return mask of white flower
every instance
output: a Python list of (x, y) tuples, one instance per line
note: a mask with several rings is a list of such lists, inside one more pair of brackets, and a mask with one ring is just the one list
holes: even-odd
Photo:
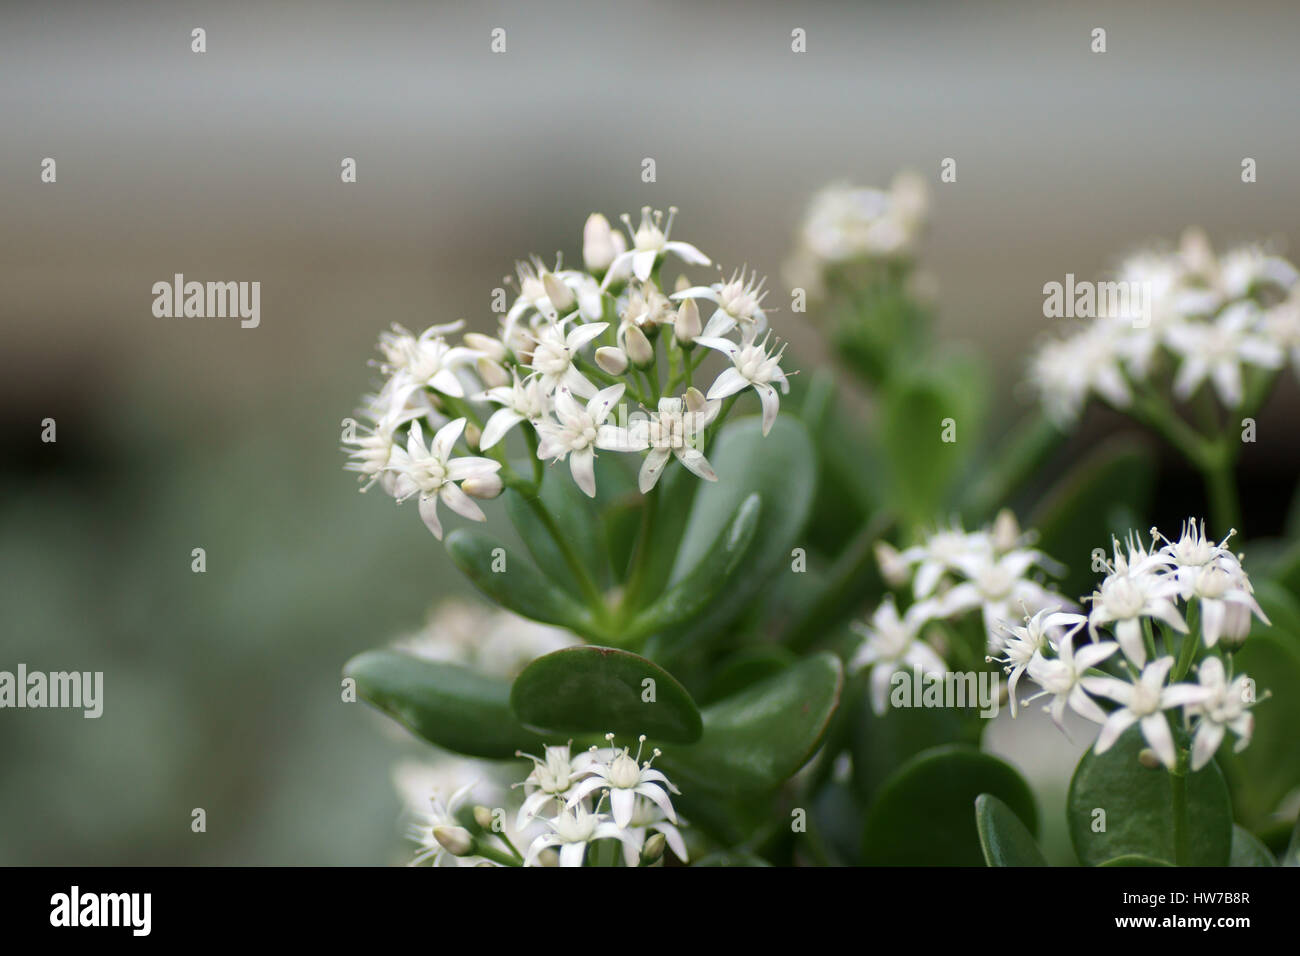
[(535, 765), (523, 782), (527, 795), (518, 813), (516, 827), (521, 829), (542, 812), (547, 804), (554, 801), (559, 809), (567, 801), (568, 795), (591, 762), (588, 754), (580, 754), (576, 758), (570, 755), (570, 744), (560, 746), (545, 746), (543, 759), (519, 751), (516, 756), (527, 757)]
[(672, 299), (707, 299), (718, 306), (702, 331), (703, 337), (714, 338), (723, 337), (739, 326), (747, 340), (766, 330), (767, 322), (761, 303), (767, 292), (763, 287), (766, 280), (759, 278), (756, 271), (747, 276), (743, 268), (724, 281), (720, 281), (709, 286), (692, 287), (674, 294)]
[(590, 811), (579, 805), (564, 809), (553, 819), (544, 821), (550, 832), (539, 835), (531, 844), (525, 856), (524, 866), (535, 865), (540, 854), (549, 847), (559, 847), (559, 862), (562, 867), (580, 867), (583, 863), (587, 847), (592, 842), (603, 839), (617, 839), (626, 846), (635, 839), (630, 833), (617, 825), (608, 815)]
[(1114, 560), (1109, 574), (1096, 592), (1088, 598), (1092, 605), (1089, 615), (1089, 628), (1095, 639), (1098, 626), (1106, 625), (1112, 630), (1127, 658), (1140, 668), (1146, 661), (1142, 617), (1151, 617), (1161, 620), (1181, 633), (1187, 633), (1186, 623), (1173, 602), (1179, 592), (1178, 581), (1171, 575), (1161, 575), (1156, 572), (1165, 563), (1166, 555), (1149, 555), (1140, 540), (1130, 536), (1128, 556), (1122, 555), (1118, 541), (1114, 541)]
[(721, 406), (717, 401), (701, 402), (698, 410), (691, 410), (686, 399), (666, 397), (659, 400), (658, 411), (647, 420), (640, 420), (632, 426), (631, 432), (637, 442), (643, 441), (650, 448), (638, 475), (639, 488), (642, 494), (647, 494), (655, 487), (669, 459), (674, 456), (692, 473), (708, 481), (717, 481), (717, 475), (698, 446), (705, 430), (717, 417)]
[(1295, 286), (1300, 275), (1292, 264), (1285, 259), (1269, 253), (1259, 245), (1246, 245), (1231, 250), (1223, 254), (1219, 260), (1218, 286), (1224, 296), (1229, 299), (1243, 298), (1255, 294), (1263, 287), (1274, 287), (1285, 294)]
[(410, 865), (418, 865), (428, 862), (435, 866), (460, 865), (459, 859), (464, 853), (450, 853), (449, 846), (458, 850), (465, 845), (469, 837), (468, 832), (458, 823), (457, 814), (476, 785), (472, 781), (461, 787), (444, 803), (436, 792), (429, 797), (429, 809), (414, 811), (413, 820), (408, 829), (408, 836), (420, 846)]
[(1114, 642), (1089, 643), (1075, 651), (1074, 646), (1075, 633), (1061, 638), (1057, 647), (1058, 657), (1049, 659), (1041, 655), (1032, 658), (1027, 668), (1028, 676), (1042, 688), (1040, 692), (1026, 699), (1025, 704), (1046, 694), (1054, 698), (1046, 709), (1060, 728), (1066, 705), (1087, 719), (1102, 724), (1106, 719), (1106, 714), (1087, 694), (1082, 685), (1086, 672), (1111, 656), (1118, 648)]
[(1211, 380), (1222, 403), (1231, 410), (1237, 408), (1243, 400), (1242, 364), (1272, 369), (1280, 368), (1284, 360), (1283, 352), (1276, 344), (1256, 331), (1261, 318), (1258, 307), (1249, 302), (1240, 302), (1226, 308), (1214, 321), (1188, 323), (1170, 330), (1167, 337), (1171, 349), (1180, 355), (1181, 360), (1174, 384), (1174, 394), (1180, 399), (1188, 399), (1207, 378)]
[(658, 804), (644, 797), (636, 796), (630, 822), (625, 829), (629, 836), (628, 840), (624, 841), (624, 861), (627, 866), (637, 866), (646, 841), (652, 831), (662, 833), (667, 844), (682, 863), (689, 862), (684, 840), (677, 826), (669, 822), (662, 809)]
[(1254, 597), (1244, 571), (1215, 564), (1204, 566), (1196, 575), (1191, 594), (1197, 598), (1201, 612), (1200, 626), (1206, 647), (1213, 647), (1225, 635), (1235, 645), (1244, 639), (1250, 628), (1250, 614), (1254, 614), (1266, 625), (1271, 623)]
[(933, 602), (922, 602), (912, 605), (903, 616), (899, 615), (893, 597), (889, 594), (875, 611), (869, 623), (853, 623), (852, 628), (864, 640), (850, 662), (850, 671), (855, 672), (870, 667), (870, 690), (873, 709), (876, 714), (884, 714), (892, 675), (899, 669), (906, 666), (928, 673), (944, 673), (945, 662), (931, 646), (918, 638), (920, 628), (936, 616)]
[(532, 310), (551, 322), (556, 322), (562, 314), (566, 314), (576, 306), (583, 317), (589, 319), (598, 318), (602, 312), (600, 288), (592, 277), (575, 270), (561, 270), (558, 261), (554, 271), (547, 269), (539, 258), (534, 257), (531, 262), (518, 262), (515, 267), (520, 292), (506, 316), (507, 327), (512, 328)]
[(676, 207), (670, 207), (667, 223), (661, 227), (663, 213), (642, 207), (640, 225), (633, 231), (630, 218), (625, 213), (622, 218), (628, 229), (632, 242), (632, 248), (615, 257), (602, 283), (602, 288), (607, 287), (626, 264), (630, 263), (633, 275), (643, 282), (649, 278), (659, 257), (671, 253), (690, 264), (710, 266), (711, 262), (696, 246), (683, 242), (669, 239), (673, 219), (677, 211)]
[(1165, 709), (1203, 702), (1209, 698), (1211, 692), (1205, 687), (1188, 684), (1165, 685), (1165, 680), (1175, 661), (1171, 655), (1147, 663), (1136, 681), (1131, 683), (1110, 677), (1084, 677), (1082, 683), (1089, 692), (1110, 698), (1122, 705), (1107, 716), (1094, 746), (1094, 753), (1105, 753), (1126, 729), (1137, 723), (1150, 747), (1165, 766), (1172, 769), (1177, 759), (1172, 733), (1164, 713)]
[(457, 374), (458, 369), (474, 364), (480, 356), (474, 349), (449, 345), (443, 336), (445, 332), (458, 330), (464, 323), (454, 323), (449, 325), (433, 326), (416, 337), (400, 325), (394, 324), (391, 331), (380, 334), (379, 348), (386, 358), (379, 367), (409, 389), (429, 387), (455, 398), (465, 397), (465, 390)]
[(899, 556), (900, 561), (918, 566), (913, 584), (914, 596), (918, 599), (929, 597), (936, 589), (946, 572), (958, 570), (962, 562), (971, 557), (994, 557), (994, 548), (991, 536), (985, 531), (967, 532), (956, 525), (946, 528), (940, 527), (920, 544), (905, 549)]
[(538, 376), (548, 394), (562, 387), (587, 399), (596, 393), (596, 388), (579, 370), (574, 363), (579, 351), (604, 332), (609, 323), (598, 322), (573, 327), (566, 333), (560, 324), (547, 324), (533, 335), (533, 350), (528, 363)]
[(440, 428), (426, 448), (420, 422), (411, 422), (406, 448), (394, 448), (389, 469), (395, 473), (394, 493), (399, 502), (413, 495), (419, 494), (419, 514), (437, 539), (442, 539), (442, 530), (437, 511), (439, 498), (454, 511), (471, 520), (485, 521), (486, 517), (476, 503), (457, 486), (456, 482), (495, 474), (501, 467), (499, 462), (480, 457), (451, 458), (452, 452), (466, 425), (465, 418), (459, 418)]
[(960, 614), (977, 607), (981, 608), (986, 633), (991, 651), (1000, 650), (1004, 623), (1018, 618), (1017, 609), (1025, 613), (1034, 613), (1046, 607), (1070, 604), (1066, 599), (1026, 576), (1030, 569), (1042, 565), (1042, 555), (1035, 550), (1017, 549), (999, 556), (975, 554), (958, 558), (956, 562), (958, 568), (967, 579), (955, 585), (938, 599), (940, 615), (946, 617)]
[(620, 322), (617, 337), (618, 342), (625, 347), (625, 343), (629, 330), (636, 328), (645, 333), (651, 333), (660, 326), (673, 322), (676, 316), (672, 303), (653, 283), (642, 283), (631, 287), (619, 303)]
[(627, 246), (623, 236), (612, 229), (607, 219), (599, 213), (592, 213), (584, 225), (583, 238), (583, 252), (584, 264), (591, 273), (598, 274), (608, 270), (617, 257), (626, 251)]
[(537, 451), (538, 459), (563, 460), (567, 455), (575, 482), (590, 497), (595, 497), (596, 490), (594, 466), (596, 448), (619, 451), (638, 450), (643, 447), (624, 429), (603, 423), (623, 395), (625, 385), (619, 384), (600, 390), (584, 406), (579, 404), (565, 387), (556, 392), (554, 412), (559, 421), (539, 420), (535, 427), (541, 440)]
[(1270, 341), (1289, 354), (1294, 370), (1300, 375), (1300, 293), (1294, 291), (1286, 300), (1273, 307), (1266, 312), (1260, 325), (1260, 330)]
[[(1016, 716), (1016, 689), (1019, 678), (1025, 673), (1034, 659), (1044, 657), (1044, 651), (1054, 650), (1064, 638), (1071, 638), (1087, 620), (1083, 615), (1070, 612), (1063, 612), (1054, 608), (1044, 608), (1026, 618), (1025, 625), (1003, 625), (1010, 637), (1002, 642), (1003, 657), (989, 658), (1005, 665), (1004, 669), (1008, 674), (1008, 695), (1012, 717)], [(1062, 628), (1069, 628), (1062, 634)]]
[(1229, 685), (1222, 662), (1218, 657), (1208, 657), (1199, 666), (1199, 684), (1208, 692), (1203, 701), (1186, 706), (1185, 711), (1189, 716), (1199, 717), (1192, 750), (1191, 767), (1193, 771), (1199, 770), (1211, 760), (1221, 744), (1226, 730), (1231, 730), (1239, 739), (1233, 750), (1239, 752), (1248, 746), (1253, 731), (1254, 719), (1248, 708), (1253, 701), (1250, 679), (1245, 675), (1238, 675)]
[(789, 384), (786, 374), (779, 366), (785, 346), (769, 355), (766, 336), (761, 342), (746, 339), (738, 344), (728, 339), (702, 336), (696, 339), (697, 344), (722, 352), (732, 360), (733, 367), (722, 372), (711, 386), (707, 394), (709, 400), (726, 398), (750, 386), (758, 393), (762, 408), (762, 430), (764, 435), (768, 434), (779, 412), (779, 395), (773, 383), (779, 385), (782, 393), (789, 393)]
[[(668, 793), (681, 793), (663, 773), (652, 767), (652, 760), (661, 754), (656, 747), (650, 760), (640, 764), (641, 750), (647, 737), (640, 735), (637, 755), (632, 756), (628, 748), (599, 750), (593, 746), (591, 753), (596, 757), (587, 768), (589, 776), (575, 787), (568, 799), (568, 806), (573, 807), (595, 791), (604, 788), (608, 793), (613, 818), (618, 827), (625, 828), (630, 825), (637, 795), (648, 798), (658, 805), (670, 822), (677, 823), (677, 818)], [(612, 746), (614, 737), (612, 733), (605, 736)]]
[(1048, 342), (1040, 348), (1030, 364), (1030, 382), (1039, 393), (1048, 416), (1059, 425), (1066, 425), (1076, 419), (1090, 395), (1095, 393), (1117, 408), (1127, 408), (1132, 401), (1132, 391), (1120, 368), (1122, 336), (1111, 322), (1096, 322), (1067, 338)]
[(1183, 523), (1179, 539), (1171, 541), (1152, 528), (1153, 537), (1157, 537), (1166, 542), (1159, 553), (1167, 558), (1172, 567), (1170, 574), (1179, 583), (1182, 600), (1188, 600), (1193, 592), (1196, 580), (1202, 570), (1208, 567), (1215, 566), (1231, 572), (1241, 571), (1239, 558), (1227, 548), (1227, 542), (1235, 532), (1231, 530), (1217, 546), (1205, 533), (1205, 522), (1189, 518)]
[(800, 246), (815, 262), (836, 263), (858, 258), (888, 258), (910, 254), (923, 225), (928, 205), (927, 190), (924, 181), (915, 173), (903, 171), (896, 176), (889, 191), (836, 183), (823, 189), (812, 198), (800, 234)]
[(537, 376), (530, 376), (522, 380), (516, 376), (512, 385), (489, 389), (483, 397), (501, 406), (488, 419), (484, 426), (478, 447), (485, 451), (497, 444), (515, 426), (523, 422), (534, 422), (541, 419), (550, 411), (551, 405), (545, 383)]

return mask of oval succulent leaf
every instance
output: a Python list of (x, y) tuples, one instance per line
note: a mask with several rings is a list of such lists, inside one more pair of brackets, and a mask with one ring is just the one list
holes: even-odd
[(1024, 866), (1048, 866), (1037, 844), (1034, 837), (1006, 803), (989, 793), (982, 793), (975, 801), (976, 824), (985, 862), (991, 867)]
[(1004, 761), (966, 745), (948, 745), (925, 751), (903, 764), (883, 785), (867, 813), (862, 832), (862, 861), (868, 865), (921, 865), (982, 866), (986, 861), (973, 809), (977, 798), (984, 793), (997, 796), (1022, 823), (1031, 837), (1038, 825), (1033, 795), (1020, 775)]
[[(1145, 768), (1138, 757), (1146, 745), (1138, 726), (1125, 731), (1111, 748), (1099, 756), (1091, 748), (1079, 762), (1071, 783), (1067, 804), (1070, 836), (1076, 853), (1083, 865), (1097, 865), (1120, 856), (1136, 855), (1150, 857), (1170, 863), (1176, 863), (1171, 774), (1162, 767)], [(1232, 815), (1227, 788), (1218, 767), (1213, 761), (1199, 771), (1186, 776), (1186, 801), (1189, 832), (1187, 865), (1223, 866), (1228, 863), (1232, 838)]]
[(480, 673), (459, 665), (431, 661), (390, 650), (373, 650), (357, 656), (345, 665), (344, 675), (355, 680), (359, 697), (374, 705), (424, 739), (440, 747), (469, 756), (496, 759), (512, 758), (517, 750), (535, 750), (541, 740), (521, 725), (509, 708), (509, 681)]
[(636, 735), (643, 733), (658, 741), (690, 743), (701, 738), (702, 717), (689, 693), (671, 674), (649, 660), (629, 652), (607, 647), (583, 646), (558, 650), (535, 660), (519, 675), (510, 691), (511, 708), (523, 723), (542, 729), (570, 733), (614, 733)]
[(671, 586), (657, 601), (634, 619), (627, 629), (627, 638), (634, 639), (689, 622), (710, 606), (731, 580), (754, 539), (763, 509), (759, 495), (755, 493), (745, 498), (736, 509), (730, 522), (722, 528), (712, 546), (700, 559), (694, 569)]
[(693, 746), (667, 748), (659, 763), (684, 792), (688, 787), (726, 794), (740, 794), (773, 789), (794, 774), (816, 752), (837, 705), (842, 684), (842, 667), (835, 655), (824, 653), (808, 658), (704, 710), (702, 736)]
[(452, 560), (480, 591), (495, 602), (522, 616), (544, 623), (566, 627), (584, 636), (597, 638), (600, 633), (594, 622), (590, 611), (559, 589), (523, 555), (509, 551), (500, 542), (481, 532), (462, 528), (451, 532), (446, 538), (446, 548)]

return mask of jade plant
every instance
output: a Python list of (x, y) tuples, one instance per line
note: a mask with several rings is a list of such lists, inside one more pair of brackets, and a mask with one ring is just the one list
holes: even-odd
[[(427, 758), (395, 767), (419, 864), (464, 865), (1041, 864), (1040, 814), (1065, 814), (1078, 863), (1263, 864), (1284, 851), (1300, 764), (1287, 738), (1300, 698), (1300, 550), (1284, 540), (1259, 542), (1263, 578), (1247, 575), (1238, 523), (1226, 415), (1258, 408), (1293, 334), (1295, 276), (1262, 252), (1243, 265), (1175, 267), (1153, 344), (1112, 344), (1107, 367), (1092, 346), (1073, 364), (1049, 352), (1030, 367), (1045, 404), (1014, 426), (989, 414), (991, 388), (979, 359), (938, 343), (917, 250), (928, 213), (924, 184), (905, 173), (887, 191), (834, 186), (814, 199), (788, 266), (790, 314), (823, 329), (838, 360), (815, 369), (778, 339), (769, 284), (747, 266), (723, 272), (696, 246), (673, 237), (675, 210), (624, 217), (626, 237), (595, 213), (582, 230), (581, 268), (521, 261), (493, 335), (443, 323), (417, 334), (397, 326), (379, 336), (381, 382), (342, 436), (362, 485), (413, 506), (461, 576), (421, 630), (350, 660), (344, 674), (360, 695), (431, 746)], [(1086, 451), (1066, 441), (1090, 393), (1126, 408), (1179, 444), (1207, 476), (1212, 511), (1166, 537), (1149, 527), (1155, 456), (1142, 436), (1121, 436)], [(1094, 728), (1063, 807), (1043, 807), (1019, 764), (984, 749), (986, 729), (1037, 708)], [(1226, 409), (1196, 432), (1178, 410), (1213, 386)], [(1126, 316), (1107, 315), (1085, 334), (1123, 339)], [(1225, 363), (1256, 360), (1265, 371), (1231, 375)]]

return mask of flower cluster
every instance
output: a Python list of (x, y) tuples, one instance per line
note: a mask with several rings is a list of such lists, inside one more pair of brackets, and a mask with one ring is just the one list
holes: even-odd
[[(470, 798), (483, 790), (476, 779), (462, 783), (445, 803), (435, 791), (425, 807), (414, 812), (410, 835), (419, 846), (413, 863), (440, 865), (544, 865), (577, 866), (595, 863), (588, 850), (600, 841), (615, 841), (622, 852), (609, 857), (610, 864), (649, 865), (661, 859), (666, 845), (683, 863), (689, 859), (670, 794), (680, 793), (662, 772), (652, 767), (653, 757), (641, 762), (642, 736), (636, 754), (614, 745), (614, 734), (607, 734), (608, 746), (572, 754), (570, 745), (546, 746), (541, 757), (519, 753), (534, 763), (526, 778), (513, 787), (522, 787), (526, 796), (513, 818), (482, 805), (470, 805)], [(420, 775), (405, 767), (404, 787), (431, 779), (427, 773)]]
[(1170, 393), (1178, 400), (1187, 400), (1208, 382), (1226, 410), (1236, 410), (1252, 404), (1248, 378), (1251, 368), (1272, 372), (1284, 365), (1288, 353), (1300, 372), (1300, 274), (1292, 264), (1257, 245), (1244, 245), (1216, 255), (1203, 233), (1189, 229), (1176, 250), (1145, 249), (1124, 261), (1112, 282), (1102, 284), (1117, 294), (1095, 294), (1096, 318), (1064, 338), (1049, 339), (1032, 358), (1028, 375), (1049, 417), (1062, 426), (1075, 421), (1090, 397), (1096, 396), (1122, 411), (1133, 408), (1145, 392)]
[[(1013, 715), (1017, 680), (1025, 673), (1042, 689), (1028, 700), (1049, 696), (1048, 710), (1059, 725), (1067, 708), (1102, 727), (1094, 749), (1104, 754), (1125, 730), (1137, 723), (1156, 758), (1172, 770), (1177, 764), (1177, 749), (1166, 711), (1182, 708), (1183, 722), (1194, 734), (1190, 765), (1196, 771), (1211, 760), (1228, 730), (1238, 737), (1237, 750), (1248, 744), (1254, 723), (1248, 707), (1255, 702), (1253, 683), (1244, 675), (1233, 675), (1218, 652), (1239, 646), (1250, 631), (1252, 615), (1267, 623), (1238, 555), (1206, 537), (1203, 525), (1189, 519), (1177, 540), (1168, 540), (1153, 528), (1150, 546), (1134, 533), (1122, 544), (1116, 540), (1111, 560), (1105, 562), (1106, 577), (1088, 600), (1091, 610), (1085, 615), (1048, 607), (1026, 616), (1023, 624), (1008, 627), (1001, 656), (993, 657), (1008, 671)], [(1183, 681), (1199, 658), (1197, 683)], [(1108, 713), (1097, 699), (1116, 704)], [(1125, 676), (1106, 672), (1104, 662)]]
[[(399, 501), (418, 496), (420, 513), (434, 535), (442, 537), (438, 502), (470, 520), (485, 520), (476, 499), (492, 498), (511, 485), (536, 489), (542, 463), (567, 461), (575, 483), (589, 496), (596, 496), (595, 456), (602, 451), (640, 455), (639, 488), (648, 495), (673, 459), (704, 481), (718, 480), (705, 454), (708, 440), (742, 392), (753, 389), (760, 401), (764, 435), (771, 429), (789, 383), (781, 364), (784, 348), (768, 331), (763, 279), (744, 268), (711, 284), (693, 285), (683, 277), (669, 293), (659, 280), (660, 269), (669, 255), (695, 267), (712, 264), (694, 245), (670, 238), (674, 209), (666, 217), (645, 207), (636, 227), (626, 215), (627, 240), (595, 213), (583, 229), (583, 270), (550, 267), (538, 258), (518, 264), (514, 281), (519, 293), (501, 319), (496, 336), (466, 332), (455, 345), (449, 339), (463, 324), (433, 326), (417, 336), (398, 325), (380, 337), (382, 385), (360, 411), (367, 424), (345, 431), (344, 444), (366, 489), (376, 484)], [(513, 472), (502, 446), (507, 436), (520, 426), (531, 457), (537, 460), (531, 480)], [(716, 354), (725, 360), (721, 372), (695, 386), (707, 357)], [(713, 309), (705, 321), (700, 308)]]
[(828, 185), (813, 196), (799, 230), (795, 250), (786, 268), (787, 277), (793, 286), (804, 288), (814, 295), (820, 294), (825, 270), (844, 264), (861, 261), (894, 260), (912, 256), (925, 224), (929, 200), (924, 178), (914, 172), (904, 171), (896, 175), (888, 190), (841, 184)]
[(1025, 612), (1070, 604), (1033, 575), (1034, 571), (1057, 570), (1054, 562), (1040, 551), (1026, 546), (1030, 541), (1009, 511), (1002, 512), (992, 527), (968, 533), (957, 525), (939, 529), (919, 543), (900, 552), (887, 544), (877, 545), (877, 559), (887, 583), (899, 590), (911, 583), (911, 605), (900, 616), (894, 597), (888, 596), (867, 623), (854, 625), (863, 640), (850, 666), (855, 670), (870, 669), (871, 700), (877, 713), (884, 712), (891, 675), (901, 666), (911, 666), (925, 673), (943, 673), (946, 662), (933, 643), (922, 639), (922, 631), (932, 622), (954, 620), (979, 609), (987, 654), (1003, 651), (1005, 626)]

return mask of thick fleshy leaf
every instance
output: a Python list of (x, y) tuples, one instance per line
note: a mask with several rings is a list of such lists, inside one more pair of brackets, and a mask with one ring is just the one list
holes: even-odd
[(344, 675), (355, 680), (359, 696), (380, 709), (423, 738), (440, 747), (470, 756), (494, 759), (510, 758), (520, 749), (536, 751), (541, 739), (522, 726), (509, 707), (510, 682), (458, 665), (427, 660), (391, 650), (373, 650), (357, 656), (345, 664)]
[(1239, 753), (1234, 752), (1235, 739), (1230, 732), (1217, 757), (1233, 790), (1233, 804), (1236, 818), (1257, 831), (1267, 827), (1279, 805), (1290, 792), (1300, 786), (1300, 749), (1296, 745), (1296, 729), (1300, 724), (1300, 656), (1293, 638), (1282, 635), (1279, 627), (1267, 628), (1259, 625), (1234, 656), (1234, 671), (1249, 675), (1254, 682), (1256, 699), (1260, 701), (1253, 709), (1255, 725), (1249, 746)]
[(752, 685), (777, 674), (794, 664), (799, 659), (794, 653), (779, 645), (771, 644), (762, 644), (742, 648), (725, 659), (717, 668), (708, 682), (706, 691), (699, 696), (702, 703), (713, 703), (724, 699)]
[[(1083, 865), (1096, 865), (1120, 856), (1135, 855), (1146, 856), (1172, 863), (1176, 861), (1171, 775), (1161, 766), (1150, 770), (1139, 762), (1139, 753), (1147, 746), (1139, 728), (1131, 727), (1101, 756), (1088, 749), (1075, 769), (1067, 802), (1068, 824), (1073, 847)], [(1232, 837), (1232, 810), (1225, 781), (1214, 761), (1185, 778), (1188, 825), (1188, 865), (1223, 866), (1228, 863)]]
[(1038, 846), (1034, 837), (1015, 813), (1001, 800), (991, 794), (985, 793), (977, 797), (975, 803), (976, 824), (985, 862), (991, 867), (1026, 866), (1048, 866), (1047, 862)]
[(884, 783), (867, 813), (862, 834), (862, 861), (868, 865), (920, 865), (983, 866), (984, 857), (974, 811), (975, 799), (982, 794), (996, 794), (1032, 833), (1037, 830), (1037, 814), (1032, 793), (1020, 775), (1001, 759), (961, 744), (935, 748), (921, 753), (904, 764)]
[(1101, 578), (1093, 568), (1093, 551), (1100, 548), (1108, 560), (1111, 556), (1112, 535), (1122, 537), (1131, 529), (1142, 529), (1154, 481), (1154, 456), (1146, 446), (1125, 437), (1104, 443), (1085, 457), (1051, 489), (1034, 510), (1027, 525), (1040, 533), (1035, 546), (1067, 567), (1066, 575), (1059, 585), (1060, 593), (1073, 600), (1091, 593)]
[(865, 677), (859, 676), (853, 680), (852, 708), (849, 741), (852, 759), (854, 789), (862, 799), (871, 800), (884, 783), (902, 764), (923, 751), (963, 740), (963, 720), (954, 708), (919, 707), (913, 708), (887, 708), (884, 714), (876, 715), (872, 709)]
[(1238, 825), (1234, 825), (1231, 846), (1230, 865), (1234, 867), (1273, 867), (1278, 865), (1277, 861), (1265, 845), (1251, 832)]
[(523, 670), (510, 691), (510, 702), (514, 712), (524, 724), (548, 731), (601, 734), (609, 732), (634, 736), (644, 734), (658, 741), (690, 743), (701, 738), (702, 718), (689, 693), (671, 674), (652, 662), (631, 652), (605, 647), (583, 646), (562, 649), (540, 657)]
[(933, 521), (934, 516), (942, 511), (958, 468), (974, 438), (963, 443), (963, 406), (958, 393), (940, 378), (918, 372), (890, 382), (882, 398), (880, 441), (892, 476), (893, 500), (910, 526), (917, 526)]
[(729, 523), (722, 527), (711, 548), (703, 554), (694, 568), (674, 584), (626, 627), (626, 638), (633, 640), (670, 628), (686, 624), (711, 606), (731, 583), (756, 534), (763, 511), (760, 496), (756, 493), (745, 498), (736, 509)]
[(842, 666), (833, 654), (818, 654), (703, 710), (704, 732), (695, 745), (667, 747), (660, 761), (665, 771), (684, 792), (688, 787), (726, 794), (735, 794), (772, 789), (794, 774), (816, 751), (838, 702), (842, 681)]
[[(609, 561), (606, 540), (599, 518), (599, 506), (585, 495), (573, 480), (567, 468), (551, 467), (545, 473), (540, 493), (536, 497), (549, 513), (592, 579), (601, 587), (607, 586), (609, 577)], [(521, 492), (510, 488), (504, 495), (507, 513), (522, 541), (543, 573), (577, 597), (583, 596), (578, 582), (545, 524), (534, 509), (533, 503)]]
[(691, 634), (706, 633), (725, 626), (765, 585), (766, 580), (782, 565), (789, 566), (791, 550), (808, 516), (816, 486), (816, 452), (804, 425), (791, 415), (780, 415), (767, 437), (762, 435), (760, 418), (750, 416), (726, 424), (708, 455), (721, 480), (698, 488), (669, 579), (670, 586), (688, 577), (712, 548), (745, 500), (756, 493), (762, 501), (762, 516), (741, 569), (704, 615), (692, 623)]
[(716, 851), (691, 865), (699, 867), (770, 867), (769, 863), (757, 856), (741, 851)]
[(1164, 860), (1138, 854), (1126, 854), (1095, 864), (1100, 867), (1118, 867), (1122, 868), (1139, 867), (1171, 867), (1175, 865)]
[(589, 609), (577, 602), (545, 576), (521, 553), (509, 551), (504, 545), (482, 532), (461, 528), (448, 534), (445, 545), (452, 560), (476, 587), (495, 602), (520, 615), (540, 622), (565, 627), (590, 638), (599, 638), (600, 634)]

